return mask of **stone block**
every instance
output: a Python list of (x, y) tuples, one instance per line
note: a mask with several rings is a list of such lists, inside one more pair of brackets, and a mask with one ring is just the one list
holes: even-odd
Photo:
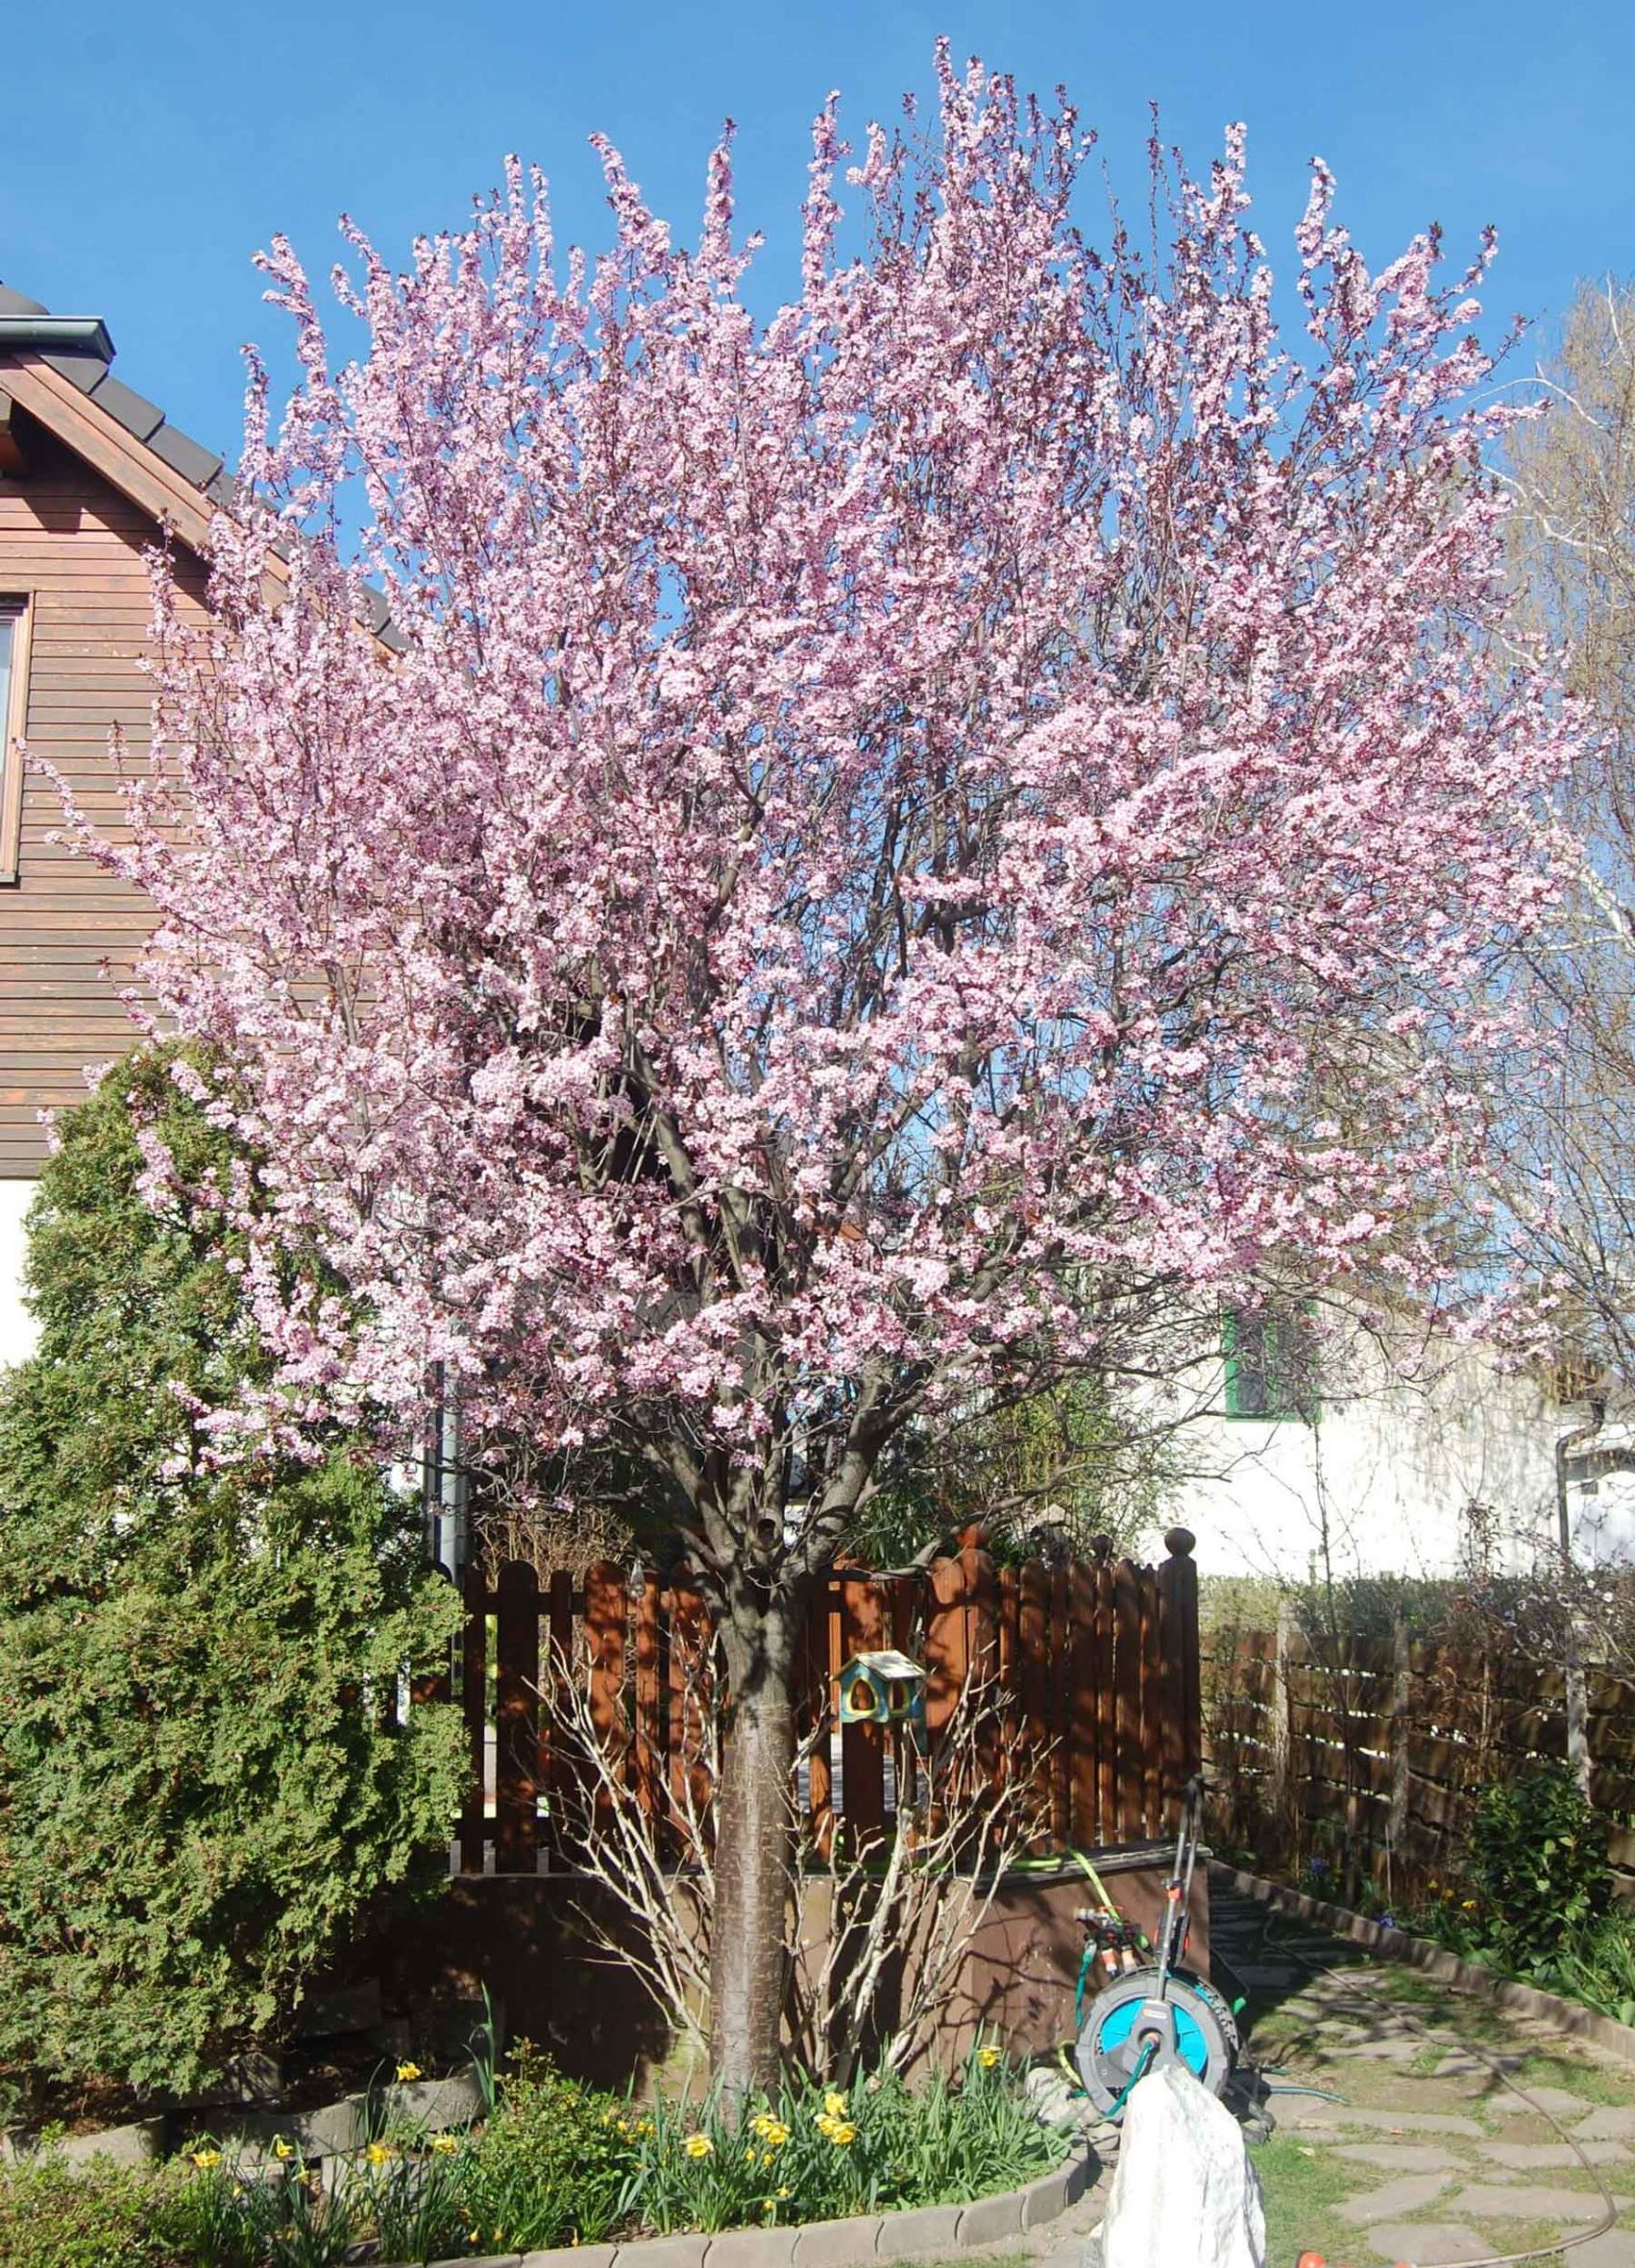
[(67, 2136), (55, 2147), (65, 2161), (75, 2164), (87, 2164), (98, 2158), (125, 2168), (156, 2161), (162, 2155), (165, 2122), (161, 2115), (93, 2133)]
[(360, 1984), (312, 1991), (305, 1997), (295, 2013), (295, 2036), (302, 2039), (349, 2035), (376, 2030), (382, 2022), (381, 1991), (378, 1978)]
[(626, 2268), (703, 2268), (706, 2251), (712, 2240), (704, 2234), (688, 2233), (653, 2238), (636, 2245), (619, 2247), (620, 2255)]
[(884, 2216), (860, 2216), (804, 2224), (794, 2231), (795, 2241), (793, 2253), (793, 2268), (846, 2268), (874, 2258)]
[(919, 2256), (944, 2256), (956, 2249), (960, 2217), (964, 2208), (958, 2206), (944, 2206), (905, 2210), (886, 2215), (881, 2222), (878, 2251), (880, 2260), (892, 2262)]
[[(709, 2239), (705, 2268), (789, 2268), (798, 2230), (788, 2227), (745, 2228), (719, 2233)], [(625, 2268), (641, 2268), (637, 2254), (631, 2253)], [(564, 2263), (564, 2268), (578, 2268), (577, 2254), (571, 2262)]]
[(962, 2249), (999, 2241), (1018, 2233), (1022, 2226), (1021, 2207), (1022, 2192), (1013, 2190), (973, 2202), (962, 2208), (957, 2241)]
[(610, 2245), (597, 2245), (536, 2250), (523, 2256), (521, 2268), (612, 2268), (620, 2248)]
[[(483, 2108), (482, 2087), (475, 2066), (444, 2078), (407, 2083), (395, 2091), (406, 2114), (436, 2131), (469, 2123), (480, 2115)], [(581, 2255), (586, 2248), (576, 2248)]]
[(1068, 2170), (1063, 2166), (1027, 2185), (1019, 2192), (1021, 2228), (1025, 2231), (1055, 2220), (1066, 2208), (1068, 2202)]
[(1077, 2203), (1091, 2188), (1099, 2174), (1101, 2161), (1093, 2148), (1086, 2146), (1077, 2149), (1067, 2162), (1065, 2169), (1068, 2183), (1067, 2201), (1069, 2206)]

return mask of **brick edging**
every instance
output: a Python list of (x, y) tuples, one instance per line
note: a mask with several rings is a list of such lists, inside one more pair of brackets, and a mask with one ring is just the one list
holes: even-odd
[(568, 2247), (434, 2263), (431, 2268), (864, 2268), (865, 2263), (932, 2256), (990, 2244), (1055, 2220), (1087, 2191), (1099, 2163), (1088, 2145), (1080, 2143), (1061, 2166), (1023, 2187), (966, 2203), (770, 2229), (744, 2228), (710, 2235), (695, 2233), (655, 2237), (616, 2245)]
[(1286, 1888), (1277, 1882), (1234, 1868), (1216, 1859), (1208, 1860), (1208, 1875), (1240, 1892), (1451, 1985), (1525, 2015), (1548, 2019), (1567, 2032), (1591, 2040), (1623, 2060), (1635, 2064), (1635, 2029), (1536, 1987), (1502, 1977), (1430, 1941)]

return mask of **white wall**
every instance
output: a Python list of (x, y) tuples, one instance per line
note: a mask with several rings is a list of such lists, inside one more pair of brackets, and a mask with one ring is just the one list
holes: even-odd
[[(1473, 1539), (1485, 1530), (1493, 1571), (1518, 1570), (1556, 1545), (1555, 1441), (1583, 1421), (1584, 1411), (1553, 1402), (1531, 1377), (1506, 1374), (1484, 1349), (1432, 1347), (1398, 1370), (1361, 1334), (1322, 1348), (1323, 1385), (1315, 1423), (1227, 1417), (1222, 1365), (1201, 1367), (1171, 1399), (1180, 1483), (1167, 1512), (1197, 1536), (1196, 1560), (1202, 1573), (1268, 1574), (1291, 1580), (1359, 1575), (1448, 1576), (1469, 1565)], [(1575, 1547), (1584, 1558), (1635, 1557), (1635, 1485), (1627, 1475), (1609, 1475), (1591, 1491), (1575, 1485), (1568, 1492)]]
[(35, 1194), (35, 1182), (18, 1180), (0, 1180), (0, 1366), (19, 1361), (33, 1352), (37, 1338), (37, 1324), (22, 1303), (23, 1222)]

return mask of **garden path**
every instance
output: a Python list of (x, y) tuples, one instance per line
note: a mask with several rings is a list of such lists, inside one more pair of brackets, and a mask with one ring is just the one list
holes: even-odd
[[(1253, 2148), (1267, 2205), (1269, 2268), (1292, 2268), (1306, 2249), (1344, 2268), (1448, 2268), (1543, 2243), (1600, 2217), (1600, 2195), (1562, 2136), (1495, 2075), (1493, 2058), (1579, 2142), (1620, 2204), (1616, 2228), (1566, 2253), (1546, 2253), (1536, 2268), (1635, 2268), (1635, 2068), (1543, 2020), (1518, 2017), (1312, 1929), (1278, 1917), (1267, 1932), (1264, 1907), (1211, 1885), (1211, 1938), (1217, 1985), (1246, 2001), (1247, 2062), (1264, 2078), (1273, 2134)], [(1112, 2173), (1110, 2163), (1093, 2188), (1058, 2222), (961, 2258), (967, 2268), (1090, 2268)]]

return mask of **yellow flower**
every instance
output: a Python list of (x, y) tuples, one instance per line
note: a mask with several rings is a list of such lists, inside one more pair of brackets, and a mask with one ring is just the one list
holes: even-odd
[(713, 2155), (714, 2145), (708, 2134), (695, 2134), (688, 2138), (684, 2146), (685, 2155), (694, 2159), (701, 2159)]
[(836, 2090), (830, 2089), (825, 2092), (824, 2101), (824, 2112), (831, 2118), (843, 2118), (849, 2108), (847, 2098)]
[(202, 2148), (191, 2153), (191, 2161), (199, 2170), (209, 2170), (220, 2163), (222, 2156), (221, 2151), (211, 2148)]
[(983, 2069), (992, 2069), (1001, 2061), (1001, 2050), (993, 2046), (986, 2046), (978, 2051), (977, 2061)]
[(763, 2112), (752, 2121), (752, 2132), (772, 2150), (781, 2147), (790, 2139), (790, 2130), (787, 2125), (774, 2116)]
[(460, 2147), (459, 2139), (455, 2134), (441, 2132), (430, 2138), (429, 2147), (432, 2151), (440, 2155), (451, 2155), (457, 2153)]
[(420, 2066), (411, 2061), (404, 2061), (398, 2063), (396, 2067), (396, 2078), (399, 2083), (406, 2084), (418, 2080), (422, 2075)]
[(757, 2162), (758, 2155), (752, 2144), (745, 2148), (744, 2156), (747, 2162), (753, 2165)]
[(1476, 1910), (1477, 1902), (1475, 1898), (1469, 1898), (1463, 1901), (1462, 1910), (1468, 1912), (1473, 1912)]
[(285, 2138), (280, 2136), (274, 2138), (271, 2146), (274, 2157), (281, 2161), (287, 2161), (295, 2156), (295, 2146)]
[(373, 2166), (378, 2167), (391, 2160), (396, 2154), (392, 2147), (380, 2141), (376, 2141), (368, 2145), (365, 2154), (368, 2162)]
[(828, 2128), (828, 2138), (835, 2147), (845, 2147), (855, 2140), (857, 2132), (855, 2125), (845, 2121), (836, 2121)]
[(781, 2186), (776, 2193), (779, 2200), (787, 2200), (792, 2194), (791, 2188), (787, 2186)]

